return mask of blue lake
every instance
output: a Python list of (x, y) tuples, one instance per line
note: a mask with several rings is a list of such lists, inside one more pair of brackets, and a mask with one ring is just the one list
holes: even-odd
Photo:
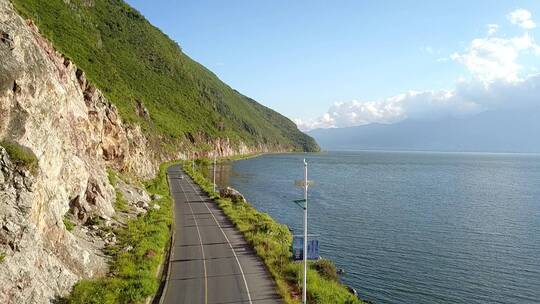
[(316, 183), (309, 193), (309, 219), (310, 233), (319, 235), (322, 255), (331, 259), (346, 272), (341, 280), (357, 289), (361, 297), (379, 303), (540, 303), (540, 155), (500, 154), (402, 152), (330, 152), (321, 154), (274, 154), (235, 162), (219, 168), (219, 184), (232, 186), (242, 192), (256, 208), (267, 213), (300, 233), (302, 228), (302, 211), (291, 200), (302, 198), (302, 190), (294, 187), (294, 181), (303, 177), (303, 157), (309, 162), (309, 178)]

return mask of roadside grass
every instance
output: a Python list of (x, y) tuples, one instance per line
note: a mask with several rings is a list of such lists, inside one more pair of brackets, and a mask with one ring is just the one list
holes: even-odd
[(100, 278), (79, 281), (74, 287), (71, 294), (67, 299), (68, 303), (108, 304), (117, 303), (142, 303), (149, 297), (155, 294), (159, 285), (159, 280), (157, 272), (164, 259), (170, 238), (170, 229), (172, 222), (171, 198), (169, 194), (166, 176), (166, 170), (172, 163), (161, 164), (158, 176), (154, 179), (144, 183), (147, 191), (151, 193), (159, 194), (162, 198), (154, 202), (160, 205), (159, 210), (151, 209), (146, 213), (128, 221), (125, 227), (114, 229), (118, 240), (115, 245), (107, 248), (107, 252), (111, 255), (110, 269), (107, 276)]
[[(289, 249), (292, 243), (292, 235), (286, 225), (280, 224), (267, 214), (258, 211), (247, 202), (232, 203), (229, 199), (220, 198), (218, 193), (213, 192), (212, 183), (204, 177), (201, 171), (191, 169), (190, 162), (185, 162), (183, 168), (203, 190), (209, 194), (247, 240), (264, 262), (276, 283), (278, 291), (287, 304), (299, 303), (299, 296), (302, 287), (303, 269), (302, 264), (291, 261), (291, 253)], [(335, 267), (331, 261), (324, 261), (311, 262), (308, 271), (308, 299), (310, 303), (344, 303), (351, 304), (363, 302), (350, 293), (339, 281)]]
[(327, 259), (320, 259), (312, 263), (313, 268), (322, 276), (327, 279), (334, 281), (339, 282), (339, 278), (338, 274), (337, 269), (332, 261)]
[(38, 167), (38, 161), (36, 156), (32, 150), (17, 143), (13, 141), (5, 140), (0, 141), (0, 146), (5, 148), (12, 162), (13, 162), (17, 165), (27, 168), (32, 174), (36, 174)]

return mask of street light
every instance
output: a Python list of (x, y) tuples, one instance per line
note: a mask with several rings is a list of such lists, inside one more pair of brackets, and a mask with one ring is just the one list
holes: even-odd
[(308, 208), (307, 193), (308, 189), (307, 170), (307, 163), (304, 158), (304, 198), (305, 202), (304, 207), (304, 245), (303, 252), (304, 266), (303, 299), (303, 303), (306, 304), (307, 302), (307, 245), (308, 223)]
[(304, 180), (300, 180), (295, 182), (296, 186), (300, 187), (304, 189), (304, 200), (295, 200), (295, 203), (299, 204), (299, 203), (303, 202), (302, 206), (304, 211), (304, 232), (303, 257), (304, 267), (303, 288), (302, 303), (305, 304), (307, 303), (307, 246), (308, 240), (307, 242), (308, 234), (308, 201), (307, 199), (308, 195), (308, 187), (312, 185), (312, 181), (308, 181), (308, 172), (307, 163), (305, 159), (303, 160), (304, 166)]
[(216, 157), (214, 157), (213, 168), (213, 191), (215, 194), (216, 190)]

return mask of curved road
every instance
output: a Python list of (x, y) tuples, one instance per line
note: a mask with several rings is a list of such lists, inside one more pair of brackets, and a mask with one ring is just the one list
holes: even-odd
[(181, 170), (180, 166), (172, 166), (168, 171), (168, 176), (171, 194), (174, 200), (175, 224), (175, 234), (169, 262), (169, 269), (162, 302), (167, 303), (211, 304), (254, 303), (259, 304), (266, 303), (282, 303), (280, 296), (277, 294), (275, 284), (267, 270), (262, 262), (251, 249), (242, 236), (223, 213), (209, 197)]

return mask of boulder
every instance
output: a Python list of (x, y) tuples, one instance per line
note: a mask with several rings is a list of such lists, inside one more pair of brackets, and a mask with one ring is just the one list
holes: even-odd
[(226, 187), (226, 188), (220, 190), (220, 196), (224, 198), (228, 198), (232, 201), (236, 203), (240, 202), (244, 202), (246, 201), (244, 197), (239, 191), (235, 189), (230, 187)]
[(149, 204), (152, 200), (148, 193), (142, 189), (135, 186), (136, 185), (129, 184), (121, 180), (118, 180), (116, 187), (123, 195), (128, 204), (133, 205), (140, 208), (147, 209), (149, 208)]
[(162, 196), (157, 194), (153, 194), (150, 196), (153, 201), (162, 199)]

